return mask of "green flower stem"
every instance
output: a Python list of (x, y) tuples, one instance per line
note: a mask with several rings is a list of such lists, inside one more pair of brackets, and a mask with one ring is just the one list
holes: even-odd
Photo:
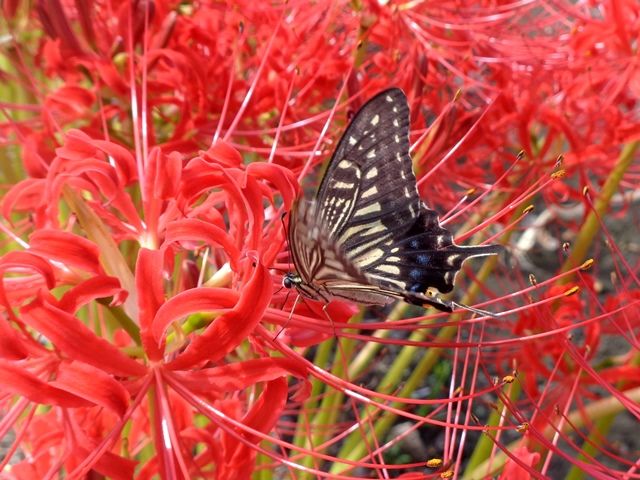
[[(304, 421), (300, 422), (295, 440), (296, 445), (303, 446), (309, 448), (314, 445), (319, 445), (331, 438), (332, 434), (330, 427), (336, 423), (342, 410), (344, 395), (339, 391), (332, 388), (327, 389), (324, 383), (314, 379), (312, 387), (311, 400), (307, 402), (302, 410), (311, 412), (317, 409), (316, 413), (307, 425)], [(340, 337), (337, 349), (334, 353), (335, 339), (323, 343), (319, 348), (313, 364), (318, 365), (327, 365), (333, 360), (331, 373), (340, 378), (345, 378), (345, 370), (349, 364), (357, 344), (356, 340)], [(363, 313), (362, 308), (359, 313), (350, 318), (349, 322), (359, 326), (362, 319)], [(313, 466), (318, 460), (308, 455), (300, 463), (309, 467)], [(299, 479), (315, 478), (312, 474), (301, 473)], [(324, 391), (324, 395), (321, 401), (317, 400)]]
[[(265, 467), (273, 463), (273, 460), (269, 457), (262, 453), (258, 453), (256, 460), (256, 465), (257, 467), (253, 474), (252, 479), (255, 480), (272, 480), (274, 477), (274, 469)], [(264, 441), (262, 447), (269, 448), (269, 446)]]
[[(311, 389), (309, 398), (300, 409), (300, 418), (297, 423), (297, 429), (293, 443), (299, 447), (308, 446), (309, 430), (312, 420), (313, 414), (308, 412), (315, 412), (320, 402), (319, 399), (324, 390), (324, 383), (316, 378), (311, 379)], [(314, 365), (326, 365), (335, 344), (335, 339), (331, 339), (322, 343), (318, 347), (313, 361)], [(302, 416), (307, 416), (307, 420), (302, 420)]]
[(100, 218), (72, 188), (65, 186), (63, 190), (64, 199), (77, 218), (88, 238), (97, 245), (100, 252), (100, 262), (108, 274), (116, 277), (120, 282), (120, 286), (129, 293), (123, 307), (130, 319), (138, 319), (137, 293), (133, 274), (121, 252), (110, 231)]
[[(350, 364), (348, 372), (350, 378), (358, 378), (371, 364), (375, 359), (377, 354), (384, 346), (383, 342), (372, 341), (365, 344)], [(402, 302), (398, 302), (387, 317), (387, 322), (392, 322), (402, 318), (407, 309), (408, 305)], [(381, 339), (387, 338), (393, 329), (389, 328), (387, 329), (381, 329), (376, 331), (372, 334), (372, 338)]]
[[(473, 452), (467, 464), (463, 475), (462, 480), (469, 480), (473, 479), (477, 469), (489, 458), (494, 448), (494, 442), (493, 438), (487, 435), (483, 435), (479, 439), (476, 444)], [(504, 402), (498, 401), (496, 406), (492, 411), (486, 425), (488, 430), (499, 425), (503, 414)], [(509, 397), (512, 402), (517, 401), (521, 393), (521, 385), (522, 379), (520, 376), (519, 381), (510, 384)]]
[[(587, 257), (588, 252), (600, 227), (600, 223), (599, 219), (603, 217), (608, 209), (612, 196), (617, 192), (620, 183), (624, 175), (631, 165), (636, 151), (640, 143), (640, 141), (635, 141), (624, 146), (617, 162), (607, 179), (598, 198), (596, 199), (593, 211), (589, 212), (586, 220), (582, 226), (571, 249), (571, 253), (562, 266), (562, 272), (565, 272), (582, 264)], [(564, 276), (559, 281), (560, 284), (566, 284), (572, 281), (572, 276)]]
[(141, 346), (141, 340), (139, 327), (133, 321), (124, 311), (121, 307), (117, 307), (109, 306), (111, 298), (103, 298), (101, 299), (97, 299), (97, 302), (105, 307), (109, 313), (120, 327), (124, 329), (129, 335), (132, 340), (139, 346)]

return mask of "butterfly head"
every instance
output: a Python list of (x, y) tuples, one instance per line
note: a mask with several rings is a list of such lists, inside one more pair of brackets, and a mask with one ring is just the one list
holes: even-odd
[(303, 283), (302, 279), (297, 273), (289, 272), (284, 275), (282, 283), (285, 288), (290, 289), (298, 287)]

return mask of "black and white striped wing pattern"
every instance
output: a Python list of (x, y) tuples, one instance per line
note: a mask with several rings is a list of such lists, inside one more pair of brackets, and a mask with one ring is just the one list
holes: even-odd
[(436, 212), (427, 208), (418, 196), (409, 150), (409, 108), (406, 97), (399, 88), (382, 91), (363, 106), (346, 129), (331, 159), (315, 200), (298, 202), (289, 223), (289, 238), (293, 261), (301, 281), (297, 285), (302, 293), (312, 298), (342, 297), (363, 303), (386, 303), (397, 297), (418, 304), (430, 303), (445, 310), (449, 308), (425, 295), (426, 289), (435, 288), (443, 294), (453, 289), (455, 275), (468, 257), (496, 254), (500, 251), (500, 246), (456, 246), (449, 232), (440, 225)]

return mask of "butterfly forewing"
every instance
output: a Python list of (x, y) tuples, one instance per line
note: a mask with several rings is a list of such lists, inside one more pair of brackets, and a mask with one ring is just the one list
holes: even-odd
[(300, 292), (314, 298), (342, 297), (363, 303), (385, 303), (396, 297), (418, 304), (429, 303), (446, 310), (441, 301), (433, 302), (423, 293), (433, 287), (444, 293), (452, 291), (455, 276), (466, 258), (499, 253), (499, 246), (480, 246), (464, 247), (455, 245), (451, 234), (440, 225), (436, 212), (427, 208), (420, 200), (409, 154), (409, 107), (404, 93), (398, 89), (390, 89), (375, 96), (361, 108), (345, 131), (333, 155), (314, 201), (298, 203), (290, 220), (289, 238), (293, 261), (304, 285)]
[(376, 245), (384, 241), (380, 234), (399, 235), (411, 224), (409, 220), (419, 215), (420, 201), (416, 191), (415, 180), (409, 155), (409, 109), (405, 95), (398, 89), (390, 89), (379, 94), (366, 103), (355, 116), (343, 135), (338, 145), (319, 189), (316, 201), (320, 206), (322, 218), (331, 237), (340, 244), (352, 261), (364, 250), (375, 251), (362, 245), (375, 240)]

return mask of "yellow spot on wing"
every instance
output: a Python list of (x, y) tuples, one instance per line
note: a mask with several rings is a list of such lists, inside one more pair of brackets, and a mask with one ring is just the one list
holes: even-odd
[(368, 179), (372, 179), (376, 177), (378, 173), (378, 171), (376, 167), (375, 166), (370, 169), (369, 169), (365, 175), (365, 178)]
[(361, 267), (365, 267), (370, 264), (375, 262), (381, 258), (384, 254), (383, 249), (375, 248), (356, 260), (356, 264)]
[(397, 266), (383, 264), (376, 267), (375, 266), (375, 270), (383, 272), (388, 274), (395, 275), (399, 275), (400, 273), (400, 268)]
[(361, 208), (354, 213), (354, 217), (367, 215), (370, 214), (374, 213), (379, 212), (382, 210), (380, 203), (376, 202), (371, 204), (370, 204), (365, 207)]
[(374, 195), (378, 193), (378, 190), (376, 186), (374, 185), (362, 193), (361, 198), (367, 198)]

